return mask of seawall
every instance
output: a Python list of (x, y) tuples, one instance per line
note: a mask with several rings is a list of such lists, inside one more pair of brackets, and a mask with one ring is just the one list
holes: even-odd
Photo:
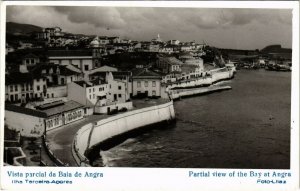
[(170, 96), (171, 99), (174, 100), (186, 97), (189, 97), (198, 95), (202, 95), (211, 93), (221, 91), (233, 89), (229, 86), (213, 86), (211, 87), (201, 88), (189, 89), (181, 90), (171, 91)]
[(113, 138), (140, 128), (151, 125), (166, 121), (170, 121), (175, 119), (175, 113), (173, 103), (172, 101), (166, 103), (145, 108), (130, 111), (120, 114), (98, 121), (94, 123), (90, 123), (83, 126), (76, 134), (74, 141), (74, 152), (78, 159), (77, 161), (78, 165), (82, 165), (82, 163), (87, 163), (88, 161), (87, 157), (88, 151), (97, 145)]
[(220, 81), (226, 80), (230, 79), (234, 77), (234, 70), (232, 69), (224, 68), (220, 68), (211, 71), (211, 76), (208, 76), (200, 78), (187, 80), (176, 82), (167, 85), (166, 90), (166, 91), (170, 91), (173, 89), (184, 89), (198, 87), (206, 87), (216, 83)]

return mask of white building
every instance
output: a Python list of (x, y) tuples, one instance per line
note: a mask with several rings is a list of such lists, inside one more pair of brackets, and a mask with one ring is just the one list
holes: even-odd
[(62, 126), (83, 118), (84, 114), (83, 105), (80, 104), (74, 101), (63, 102), (61, 101), (57, 101), (55, 102), (49, 103), (42, 105), (36, 107), (36, 109), (31, 109), (13, 105), (6, 104), (5, 109), (5, 121), (9, 128), (14, 130), (19, 131), (22, 136), (31, 137), (39, 137), (44, 134), (46, 134), (46, 131)]
[(93, 74), (93, 81), (79, 81), (68, 84), (68, 99), (73, 100), (85, 105), (94, 109), (94, 112), (101, 113), (108, 113), (114, 109), (120, 109), (124, 108), (131, 109), (133, 103), (129, 102), (130, 98), (128, 84), (122, 80), (114, 79), (111, 72), (98, 72)]
[(161, 95), (161, 75), (158, 74), (147, 69), (140, 69), (140, 68), (132, 71), (132, 96), (135, 97), (160, 97)]
[(108, 89), (108, 84), (104, 82), (99, 80), (97, 83), (96, 80), (92, 82), (80, 81), (69, 83), (67, 86), (68, 95), (68, 99), (72, 100), (77, 101), (77, 102), (89, 107), (92, 107), (96, 105), (96, 103), (100, 105), (101, 106), (103, 106), (107, 104)]
[(14, 72), (9, 74), (5, 76), (5, 99), (6, 101), (15, 102), (22, 102), (24, 103), (31, 100), (35, 100), (43, 98), (46, 96), (47, 86), (46, 82), (46, 78), (45, 78), (40, 75), (33, 75), (29, 73)]
[(170, 54), (174, 52), (173, 47), (174, 46), (167, 45), (162, 47), (159, 49), (159, 52), (166, 53)]
[(168, 42), (172, 45), (179, 45), (180, 43), (180, 41), (178, 40), (171, 40)]

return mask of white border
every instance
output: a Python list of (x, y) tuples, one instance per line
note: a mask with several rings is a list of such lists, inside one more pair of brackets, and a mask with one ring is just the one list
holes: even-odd
[[(39, 5), (58, 6), (62, 5), (67, 6), (89, 6), (144, 7), (164, 7), (219, 8), (263, 8), (286, 9), (293, 9), (293, 53), (292, 90), (291, 119), (292, 123), (291, 136), (291, 171), (293, 175), (288, 185), (258, 185), (252, 182), (251, 179), (242, 179), (238, 178), (230, 179), (211, 178), (207, 179), (203, 178), (189, 178), (187, 176), (189, 169), (166, 169), (152, 168), (148, 169), (144, 168), (77, 168), (72, 167), (60, 169), (62, 168), (13, 167), (9, 169), (16, 169), (24, 172), (45, 171), (58, 171), (60, 170), (73, 172), (78, 171), (100, 171), (104, 173), (104, 178), (95, 180), (91, 179), (84, 179), (76, 180), (77, 183), (70, 186), (61, 185), (61, 189), (65, 188), (79, 190), (81, 189), (132, 190), (218, 190), (227, 188), (229, 190), (295, 190), (299, 188), (299, 92), (299, 2), (295, 1), (204, 1), (201, 2), (197, 1), (141, 1), (103, 1), (99, 2), (91, 1), (42, 1), (44, 2), (36, 1), (7, 1), (1, 3), (1, 33), (0, 40), (1, 40), (0, 69), (1, 73), (0, 78), (1, 97), (0, 95), (0, 116), (4, 115), (4, 109), (3, 105), (5, 97), (4, 77), (5, 69), (5, 45), (4, 41), (5, 39), (6, 5)], [(33, 188), (46, 190), (58, 188), (56, 186), (51, 185), (41, 186), (14, 186), (12, 187), (8, 185), (8, 189), (32, 190)], [(3, 153), (3, 149), (0, 149), (0, 154), (1, 176), (0, 189), (8, 180), (2, 166)], [(209, 170), (213, 173), (214, 169), (191, 169), (195, 171)], [(231, 172), (233, 169), (220, 169), (218, 171)], [(4, 120), (1, 116), (0, 122), (1, 127), (4, 127)], [(0, 129), (1, 140), (3, 140), (3, 128)], [(0, 148), (3, 148), (3, 141), (0, 142)], [(249, 171), (250, 169), (240, 171)], [(257, 170), (260, 171), (268, 171), (266, 170)]]

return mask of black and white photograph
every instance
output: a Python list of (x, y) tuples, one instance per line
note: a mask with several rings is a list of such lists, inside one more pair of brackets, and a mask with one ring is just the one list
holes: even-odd
[(5, 80), (4, 127), (3, 166), (50, 167), (93, 167), (174, 168), (253, 169), (291, 169), (291, 131), (292, 73), (297, 63), (293, 63), (293, 10), (286, 8), (238, 8), (148, 7), (29, 5), (7, 5), (6, 10), (5, 37)]

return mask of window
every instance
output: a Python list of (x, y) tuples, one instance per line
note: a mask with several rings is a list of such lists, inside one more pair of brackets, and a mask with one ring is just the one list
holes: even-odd
[(26, 91), (30, 90), (29, 89), (28, 84), (26, 84)]
[(34, 59), (31, 59), (31, 64), (34, 64)]
[(152, 96), (156, 96), (156, 91), (154, 89), (152, 92)]
[(145, 87), (148, 87), (148, 81), (145, 81)]
[(89, 65), (85, 65), (84, 68), (86, 71), (89, 70)]
[(73, 79), (74, 78), (70, 77), (72, 83), (73, 80)]
[(19, 86), (15, 85), (15, 91), (18, 91), (18, 87)]
[(121, 90), (123, 88), (120, 86), (118, 86), (118, 90)]
[(93, 99), (95, 99), (95, 94), (93, 94)]
[(22, 88), (21, 86), (22, 91), (24, 91), (24, 84), (22, 84)]
[(120, 94), (118, 94), (118, 97), (121, 98), (123, 96)]
[(47, 94), (47, 98), (49, 98), (49, 94)]
[(102, 88), (99, 88), (99, 91), (102, 91)]
[(52, 93), (52, 98), (54, 98), (54, 93)]
[(13, 86), (10, 86), (10, 92), (13, 92)]
[(18, 94), (15, 94), (15, 100), (18, 101)]
[(141, 82), (139, 80), (137, 83), (137, 87), (141, 87)]
[(26, 59), (26, 64), (29, 64), (29, 59)]
[(61, 78), (61, 83), (63, 86), (64, 82), (64, 78)]
[(37, 91), (40, 91), (40, 86), (37, 86)]
[(109, 85), (109, 86), (111, 90), (111, 85)]
[(89, 89), (89, 93), (91, 93), (91, 89)]
[(95, 92), (95, 88), (93, 88), (93, 92)]
[(89, 95), (90, 100), (91, 99), (91, 95)]
[(156, 81), (152, 81), (152, 87), (156, 87)]
[(33, 90), (33, 84), (28, 85), (30, 86), (30, 90)]
[(58, 118), (55, 118), (55, 125), (58, 125), (59, 123), (59, 122)]

